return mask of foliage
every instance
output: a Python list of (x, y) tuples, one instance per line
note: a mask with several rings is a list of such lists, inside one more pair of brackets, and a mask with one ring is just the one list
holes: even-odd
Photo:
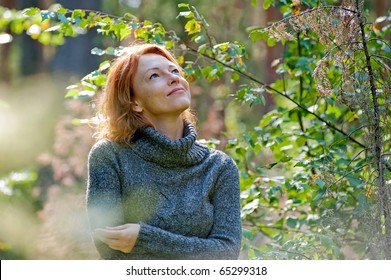
[(32, 211), (35, 211), (41, 207), (32, 194), (32, 189), (37, 180), (38, 174), (34, 171), (30, 171), (28, 170), (23, 172), (12, 172), (7, 176), (0, 179), (0, 196), (1, 200), (5, 200), (12, 204), (24, 204), (27, 208), (31, 208)]
[[(243, 250), (249, 258), (274, 259), (296, 259), (391, 258), (391, 230), (390, 195), (391, 169), (389, 158), (391, 154), (390, 127), (390, 72), (391, 49), (387, 39), (391, 30), (391, 12), (371, 23), (367, 20), (368, 12), (361, 1), (343, 1), (339, 6), (331, 6), (338, 1), (292, 0), (265, 0), (262, 7), (266, 10), (273, 6), (280, 10), (284, 18), (265, 27), (253, 26), (246, 29), (253, 42), (264, 41), (269, 47), (281, 43), (284, 47), (283, 57), (272, 64), (280, 78), (272, 84), (266, 84), (251, 73), (246, 64), (249, 55), (244, 44), (236, 41), (219, 43), (209, 32), (208, 21), (190, 4), (179, 4), (180, 11), (178, 17), (183, 20), (187, 39), (182, 38), (158, 22), (140, 21), (136, 16), (129, 14), (118, 17), (95, 11), (69, 10), (56, 4), (48, 10), (33, 8), (22, 11), (3, 10), (0, 19), (0, 33), (10, 27), (12, 33), (26, 32), (44, 44), (62, 44), (65, 36), (78, 36), (86, 29), (93, 29), (112, 40), (112, 46), (105, 49), (93, 48), (92, 53), (105, 58), (97, 70), (85, 76), (80, 82), (69, 86), (66, 97), (90, 101), (104, 86), (111, 59), (124, 53), (126, 42), (137, 40), (160, 44), (175, 52), (189, 80), (204, 79), (209, 82), (225, 79), (239, 87), (234, 97), (243, 107), (266, 103), (265, 93), (274, 94), (276, 101), (276, 108), (261, 118), (256, 126), (238, 138), (229, 140), (225, 148), (235, 159), (240, 169), (242, 194)], [(217, 144), (213, 139), (208, 145)]]
[[(389, 21), (381, 30), (373, 31), (374, 25), (363, 25), (364, 10), (359, 1), (345, 1), (342, 6), (318, 6), (299, 13), (300, 7), (293, 2), (294, 9), (289, 9), (279, 1), (279, 8), (285, 11), (284, 19), (266, 28), (252, 28), (250, 35), (254, 40), (263, 39), (270, 45), (279, 40), (286, 45), (284, 59), (276, 68), (283, 78), (274, 83), (273, 90), (293, 101), (296, 106), (281, 106), (261, 120), (259, 127), (245, 137), (242, 149), (250, 148), (255, 155), (258, 143), (272, 151), (276, 160), (272, 166), (282, 162), (284, 169), (289, 169), (292, 175), (277, 183), (278, 178), (270, 178), (265, 182), (264, 177), (266, 166), (254, 166), (254, 172), (247, 172), (249, 195), (245, 198), (249, 201), (259, 200), (247, 215), (250, 222), (257, 230), (261, 230), (275, 242), (279, 252), (277, 258), (304, 258), (344, 258), (344, 252), (340, 250), (351, 246), (360, 257), (389, 258), (390, 230), (387, 222), (390, 205), (389, 195), (390, 187), (389, 181), (390, 175), (386, 151), (390, 149), (390, 113), (388, 104), (390, 100), (389, 68), (385, 61), (390, 59), (389, 45), (383, 39), (389, 32)], [(265, 256), (265, 251), (255, 247), (254, 253)], [(309, 228), (312, 234), (294, 233)], [(309, 243), (317, 250), (306, 249)], [(387, 17), (383, 17), (376, 22), (385, 21)], [(371, 67), (376, 67), (375, 71), (371, 72)], [(263, 222), (259, 223), (259, 214)]]
[[(33, 194), (33, 189), (37, 180), (37, 173), (33, 170), (28, 170), (21, 172), (13, 172), (8, 175), (0, 179), (0, 217), (2, 221), (2, 226), (0, 230), (0, 259), (24, 258), (28, 253), (30, 247), (23, 246), (26, 240), (22, 238), (18, 239), (18, 244), (12, 242), (19, 238), (19, 234), (16, 233), (20, 231), (21, 228), (29, 227), (29, 233), (23, 236), (27, 236), (33, 232), (36, 218), (34, 219), (30, 213), (35, 213), (41, 206), (38, 199)], [(18, 222), (14, 223), (16, 219)]]

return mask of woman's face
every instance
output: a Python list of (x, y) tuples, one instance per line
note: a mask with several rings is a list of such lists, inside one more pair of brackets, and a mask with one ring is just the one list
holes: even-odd
[(134, 77), (133, 83), (134, 99), (133, 111), (141, 113), (150, 121), (158, 121), (164, 118), (171, 117), (177, 117), (190, 106), (191, 99), (189, 83), (180, 75), (179, 70), (175, 64), (161, 55), (155, 54), (144, 54), (139, 59), (138, 67)]

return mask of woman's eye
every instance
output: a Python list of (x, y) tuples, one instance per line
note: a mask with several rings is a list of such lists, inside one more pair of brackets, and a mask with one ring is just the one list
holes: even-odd
[(179, 70), (178, 69), (174, 69), (173, 68), (172, 73), (177, 74), (179, 74)]
[(153, 73), (150, 77), (150, 79), (153, 79), (158, 77), (160, 76), (156, 73)]

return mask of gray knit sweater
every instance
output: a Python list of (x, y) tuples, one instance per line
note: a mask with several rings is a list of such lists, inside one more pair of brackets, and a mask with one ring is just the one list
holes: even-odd
[(107, 259), (238, 259), (241, 239), (240, 204), (239, 199), (240, 193), (238, 173), (235, 163), (229, 156), (217, 150), (208, 148), (196, 142), (196, 132), (193, 124), (185, 124), (183, 138), (173, 141), (151, 127), (145, 127), (136, 132), (132, 146), (120, 145), (107, 140), (101, 140), (92, 147), (89, 157), (89, 172), (87, 194), (87, 206), (91, 229), (128, 223), (139, 223), (141, 227), (136, 243), (132, 251), (127, 254), (111, 249), (103, 243), (95, 240), (95, 244), (102, 258)]

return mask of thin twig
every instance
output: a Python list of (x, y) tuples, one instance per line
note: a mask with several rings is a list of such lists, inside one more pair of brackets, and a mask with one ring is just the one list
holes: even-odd
[(380, 41), (391, 49), (391, 45), (386, 41), (380, 38), (373, 38), (368, 40), (367, 41), (367, 42), (376, 41)]
[(374, 59), (376, 62), (384, 67), (389, 71), (391, 71), (391, 67), (389, 66), (379, 58), (383, 58), (388, 59), (391, 61), (391, 59), (383, 56), (377, 55), (372, 54), (371, 57), (374, 58)]
[[(351, 171), (347, 173), (346, 173), (339, 178), (333, 183), (329, 186), (326, 188), (329, 188), (335, 185), (339, 182), (345, 178), (349, 175), (356, 172), (369, 165), (370, 164), (365, 164), (361, 166), (357, 168), (356, 168)], [(363, 149), (360, 153), (363, 151), (364, 151)]]
[(303, 253), (294, 252), (282, 249), (278, 249), (279, 251), (284, 252), (291, 254), (298, 255), (303, 257), (308, 260), (311, 260), (311, 258), (306, 256), (307, 255), (301, 254)]
[(375, 54), (372, 54), (371, 57), (384, 58), (382, 59), (390, 60), (391, 62), (391, 58), (379, 55)]
[(342, 10), (350, 12), (355, 14), (358, 12), (341, 6), (334, 6), (330, 5), (328, 6), (323, 6), (311, 9), (306, 10), (296, 15), (293, 15), (282, 19), (276, 22), (275, 22), (270, 26), (264, 29), (265, 30), (266, 30), (273, 27), (273, 25), (288, 21), (291, 19), (303, 16), (303, 15), (308, 13), (312, 13), (319, 10), (331, 9)]

